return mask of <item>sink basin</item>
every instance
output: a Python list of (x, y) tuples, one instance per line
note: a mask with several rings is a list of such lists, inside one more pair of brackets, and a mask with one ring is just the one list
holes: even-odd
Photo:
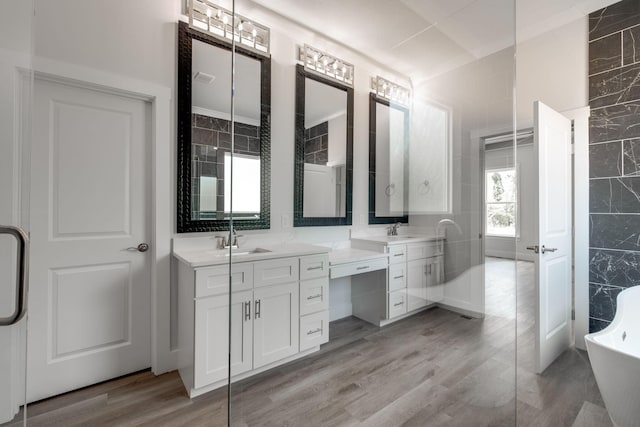
[[(247, 249), (241, 248), (239, 249), (232, 250), (232, 256), (237, 256), (255, 254), (264, 253), (268, 253), (272, 251), (262, 248)], [(227, 250), (225, 256), (229, 256), (229, 252)]]
[[(271, 251), (267, 249), (261, 248), (244, 248), (232, 249), (231, 256), (239, 256), (256, 254), (265, 253), (270, 253)], [(219, 250), (206, 251), (206, 255), (212, 255), (218, 257), (230, 257), (229, 249), (217, 249)]]

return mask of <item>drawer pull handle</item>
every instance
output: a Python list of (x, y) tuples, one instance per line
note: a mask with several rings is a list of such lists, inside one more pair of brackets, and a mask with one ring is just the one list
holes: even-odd
[(254, 311), (255, 313), (254, 317), (255, 319), (259, 319), (260, 318), (261, 300), (256, 300), (255, 303), (255, 307)]
[(404, 304), (404, 301), (400, 301), (402, 302), (395, 303), (394, 306), (395, 307), (399, 306)]
[(322, 332), (322, 328), (316, 328), (318, 329), (308, 331), (307, 334), (307, 335), (311, 335), (315, 334), (319, 332)]
[(405, 277), (402, 275), (398, 276), (394, 276), (393, 278), (394, 280), (399, 279)]
[(398, 253), (393, 255), (395, 257), (401, 256), (404, 256), (404, 253)]
[(312, 300), (317, 298), (321, 298), (322, 296), (322, 294), (316, 294), (318, 295), (309, 296), (308, 295), (307, 300)]
[(244, 316), (244, 320), (247, 321), (251, 319), (251, 301), (246, 301), (244, 304), (244, 312), (245, 310)]
[(369, 266), (361, 266), (356, 268), (358, 269), (356, 270), (362, 270), (370, 268)]
[(320, 270), (324, 267), (320, 266), (315, 266), (317, 267), (309, 267), (308, 266), (307, 271), (317, 270)]

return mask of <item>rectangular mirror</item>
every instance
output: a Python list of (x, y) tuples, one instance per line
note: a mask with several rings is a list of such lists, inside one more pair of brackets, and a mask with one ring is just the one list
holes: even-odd
[(294, 226), (350, 225), (352, 221), (353, 129), (353, 89), (306, 71), (298, 64), (296, 80), (296, 145), (294, 199)]
[[(269, 229), (270, 147), (270, 59), (237, 47), (235, 58), (235, 91), (233, 115), (231, 100), (231, 47), (224, 42), (190, 28), (187, 23), (179, 22), (178, 164), (178, 232), (215, 231), (228, 229), (232, 210), (234, 227), (238, 229)], [(231, 126), (232, 117), (235, 125)]]
[(408, 223), (409, 172), (408, 168), (409, 148), (409, 110), (402, 106), (390, 102), (371, 93), (370, 95), (369, 136), (369, 224)]

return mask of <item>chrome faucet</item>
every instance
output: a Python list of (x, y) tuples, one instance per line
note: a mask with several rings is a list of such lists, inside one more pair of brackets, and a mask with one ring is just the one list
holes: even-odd
[(227, 236), (223, 235), (218, 235), (214, 238), (220, 239), (218, 247), (220, 249), (228, 249), (230, 248), (235, 249), (239, 248), (239, 243), (238, 238), (244, 235), (238, 235), (236, 230), (233, 227), (227, 241)]
[(399, 227), (403, 224), (399, 222), (397, 223), (392, 225), (388, 227), (387, 235), (392, 236), (397, 236), (398, 234)]

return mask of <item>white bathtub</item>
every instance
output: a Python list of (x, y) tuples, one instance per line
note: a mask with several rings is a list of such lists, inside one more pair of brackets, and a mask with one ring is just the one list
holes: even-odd
[(640, 427), (640, 285), (620, 292), (617, 298), (617, 309), (614, 319), (610, 325), (601, 331), (586, 335), (585, 338), (588, 352), (594, 374), (608, 412), (615, 426), (620, 427)]

